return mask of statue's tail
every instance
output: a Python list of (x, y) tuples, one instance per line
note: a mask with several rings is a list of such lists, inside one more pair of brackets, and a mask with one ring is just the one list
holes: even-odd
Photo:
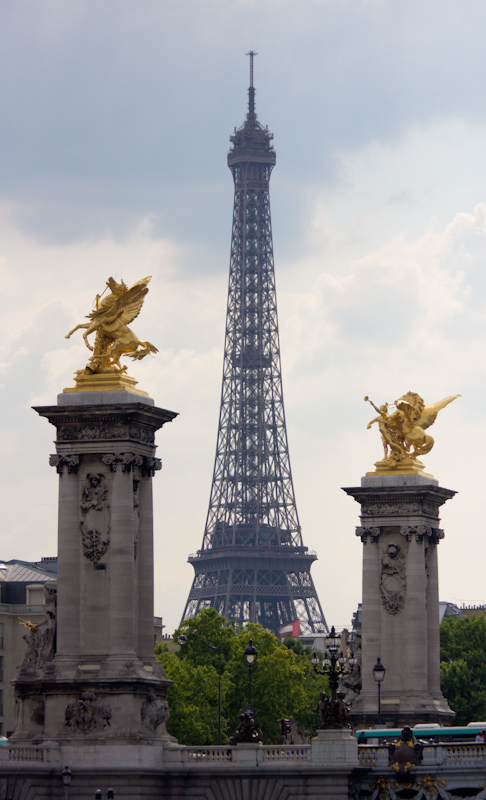
[(139, 360), (143, 358), (148, 355), (154, 354), (159, 352), (157, 348), (149, 342), (140, 342), (141, 347), (135, 351), (130, 353), (125, 353), (129, 356), (135, 360)]

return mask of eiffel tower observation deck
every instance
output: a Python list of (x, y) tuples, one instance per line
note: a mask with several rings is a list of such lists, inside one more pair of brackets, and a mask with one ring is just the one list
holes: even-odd
[(272, 133), (257, 120), (253, 79), (254, 52), (250, 52), (250, 79), (248, 112), (244, 123), (230, 138), (232, 146), (227, 157), (235, 188), (221, 406), (213, 480), (202, 548), (188, 559), (196, 572), (182, 619), (194, 616), (204, 607), (212, 607), (236, 623), (257, 622), (276, 634), (285, 625), (302, 635), (327, 631), (327, 626), (310, 572), (311, 565), (318, 557), (304, 546), (296, 507), (288, 448), (282, 386), (269, 191), (270, 176), (276, 160)]

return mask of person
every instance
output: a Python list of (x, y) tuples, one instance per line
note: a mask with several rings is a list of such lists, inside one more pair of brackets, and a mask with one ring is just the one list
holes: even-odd
[(482, 732), (478, 732), (475, 738), (475, 743), (484, 743), (484, 737), (483, 735), (484, 731)]

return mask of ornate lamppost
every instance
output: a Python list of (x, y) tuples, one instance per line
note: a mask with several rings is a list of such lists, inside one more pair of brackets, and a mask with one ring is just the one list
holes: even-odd
[(65, 800), (68, 800), (69, 794), (69, 787), (71, 782), (72, 772), (67, 765), (65, 766), (61, 774), (64, 788)]
[(257, 726), (255, 720), (255, 712), (252, 708), (251, 693), (252, 668), (257, 656), (257, 651), (253, 643), (252, 639), (250, 639), (247, 647), (244, 652), (245, 657), (247, 661), (249, 670), (248, 695), (248, 699), (247, 706), (244, 712), (240, 714), (238, 727), (234, 734), (230, 739), (230, 744), (235, 745), (241, 743), (249, 743), (256, 744), (262, 741), (262, 732)]
[[(200, 639), (205, 646), (212, 651), (218, 653), (218, 746), (221, 746), (221, 645), (215, 646), (210, 645), (202, 636), (195, 631), (189, 631), (188, 633), (195, 636)], [(187, 641), (187, 637), (183, 634), (178, 637), (178, 642), (182, 647)]]
[(244, 652), (249, 668), (249, 678), (248, 699), (248, 703), (247, 707), (248, 711), (252, 711), (251, 696), (251, 689), (252, 667), (255, 660), (257, 656), (257, 651), (253, 644), (252, 639), (250, 639), (247, 647)]
[(339, 680), (348, 670), (352, 669), (356, 662), (353, 657), (346, 659), (341, 650), (341, 638), (336, 632), (333, 625), (330, 632), (325, 638), (326, 648), (322, 662), (322, 669), (319, 669), (319, 657), (315, 651), (311, 660), (315, 673), (328, 676), (331, 693), (330, 699), (323, 691), (316, 709), (319, 714), (321, 722), (321, 728), (338, 728), (347, 727), (347, 711), (344, 701), (344, 692), (338, 692)]
[(385, 676), (385, 667), (382, 665), (380, 657), (377, 657), (377, 662), (373, 668), (373, 676), (377, 684), (378, 692), (378, 726), (381, 726), (381, 684)]

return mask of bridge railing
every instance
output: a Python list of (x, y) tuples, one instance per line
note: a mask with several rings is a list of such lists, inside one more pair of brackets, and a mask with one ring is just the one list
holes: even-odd
[(200, 767), (206, 764), (212, 766), (218, 763), (225, 764), (229, 763), (249, 766), (273, 763), (286, 764), (293, 764), (297, 762), (311, 762), (311, 745), (305, 745), (296, 746), (290, 745), (279, 745), (272, 746), (255, 744), (221, 747), (212, 746), (202, 747), (169, 747), (164, 752), (164, 765), (183, 765), (188, 767), (195, 766)]
[[(486, 744), (470, 742), (472, 743), (428, 743), (424, 745), (422, 766), (431, 767), (446, 764), (451, 766), (458, 765), (478, 765), (486, 768)], [(358, 757), (360, 766), (364, 766), (381, 770), (386, 769), (388, 762), (388, 750), (386, 746), (366, 745), (358, 745)]]

